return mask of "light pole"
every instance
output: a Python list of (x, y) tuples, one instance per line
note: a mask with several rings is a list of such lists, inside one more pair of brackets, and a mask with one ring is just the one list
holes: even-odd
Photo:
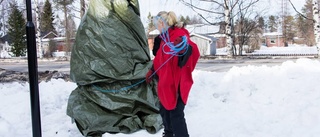
[(37, 53), (36, 44), (35, 31), (35, 27), (32, 21), (32, 17), (31, 0), (26, 0), (27, 22), (26, 26), (27, 44), (28, 65), (29, 80), (30, 92), (30, 99), (31, 109), (32, 123), (33, 137), (41, 137), (41, 127), (39, 97), (38, 77), (37, 62)]

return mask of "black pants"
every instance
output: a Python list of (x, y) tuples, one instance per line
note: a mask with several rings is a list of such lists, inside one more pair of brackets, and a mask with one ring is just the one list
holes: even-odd
[(167, 110), (163, 107), (161, 103), (160, 108), (160, 114), (162, 118), (164, 127), (165, 137), (189, 137), (189, 136), (186, 123), (184, 116), (184, 111), (185, 105), (182, 100), (180, 96), (179, 95), (176, 108), (172, 110)]

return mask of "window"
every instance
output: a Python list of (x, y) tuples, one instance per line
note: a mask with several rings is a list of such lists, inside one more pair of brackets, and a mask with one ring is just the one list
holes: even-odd
[(270, 42), (271, 44), (275, 44), (276, 43), (276, 39), (272, 38), (271, 37)]

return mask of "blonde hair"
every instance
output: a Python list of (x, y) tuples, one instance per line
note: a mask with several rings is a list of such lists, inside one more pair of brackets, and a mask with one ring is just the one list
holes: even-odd
[(176, 14), (172, 11), (166, 12), (167, 11), (162, 11), (158, 13), (157, 16), (160, 16), (165, 22), (168, 26), (175, 26), (181, 28), (183, 27), (183, 23), (180, 22), (179, 24)]

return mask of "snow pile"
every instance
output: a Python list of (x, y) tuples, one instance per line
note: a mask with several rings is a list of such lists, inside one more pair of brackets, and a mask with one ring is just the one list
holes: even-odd
[(294, 47), (274, 47), (262, 48), (253, 52), (252, 55), (272, 55), (270, 54), (277, 55), (317, 55), (318, 53), (317, 47), (307, 47), (298, 46)]
[[(250, 53), (250, 55), (297, 55), (295, 56), (304, 55), (317, 55), (318, 53), (318, 48), (315, 46), (311, 47), (299, 45), (289, 45), (289, 47), (269, 47), (261, 46), (259, 50), (255, 50), (254, 52)], [(227, 51), (228, 51), (226, 47), (222, 48), (220, 48), (216, 49), (216, 55), (227, 55)], [(245, 52), (245, 51), (243, 51), (243, 55), (247, 54)]]
[[(199, 137), (219, 136), (220, 137), (272, 137), (276, 136), (287, 137), (317, 137), (320, 133), (320, 62), (315, 60), (305, 59), (298, 59), (296, 62), (288, 61), (279, 66), (268, 67), (266, 66), (256, 66), (234, 67), (227, 72), (209, 72), (196, 70), (194, 73), (194, 83), (185, 112), (190, 136)], [(42, 82), (39, 84), (40, 92), (42, 131), (43, 137), (83, 137), (78, 131), (75, 124), (72, 124), (70, 119), (66, 114), (67, 101), (70, 93), (76, 87), (76, 83), (66, 82), (61, 79), (53, 79), (48, 82)], [(14, 83), (0, 83), (0, 137), (9, 137), (32, 136), (30, 108), (29, 85), (25, 83), (12, 82)], [(161, 136), (161, 131), (154, 135), (149, 134), (143, 130), (129, 135), (121, 134), (104, 134), (103, 137), (140, 137), (144, 136), (153, 137), (157, 137)]]
[(0, 53), (0, 58), (11, 58), (10, 54), (8, 54), (10, 53), (4, 50), (1, 50)]

